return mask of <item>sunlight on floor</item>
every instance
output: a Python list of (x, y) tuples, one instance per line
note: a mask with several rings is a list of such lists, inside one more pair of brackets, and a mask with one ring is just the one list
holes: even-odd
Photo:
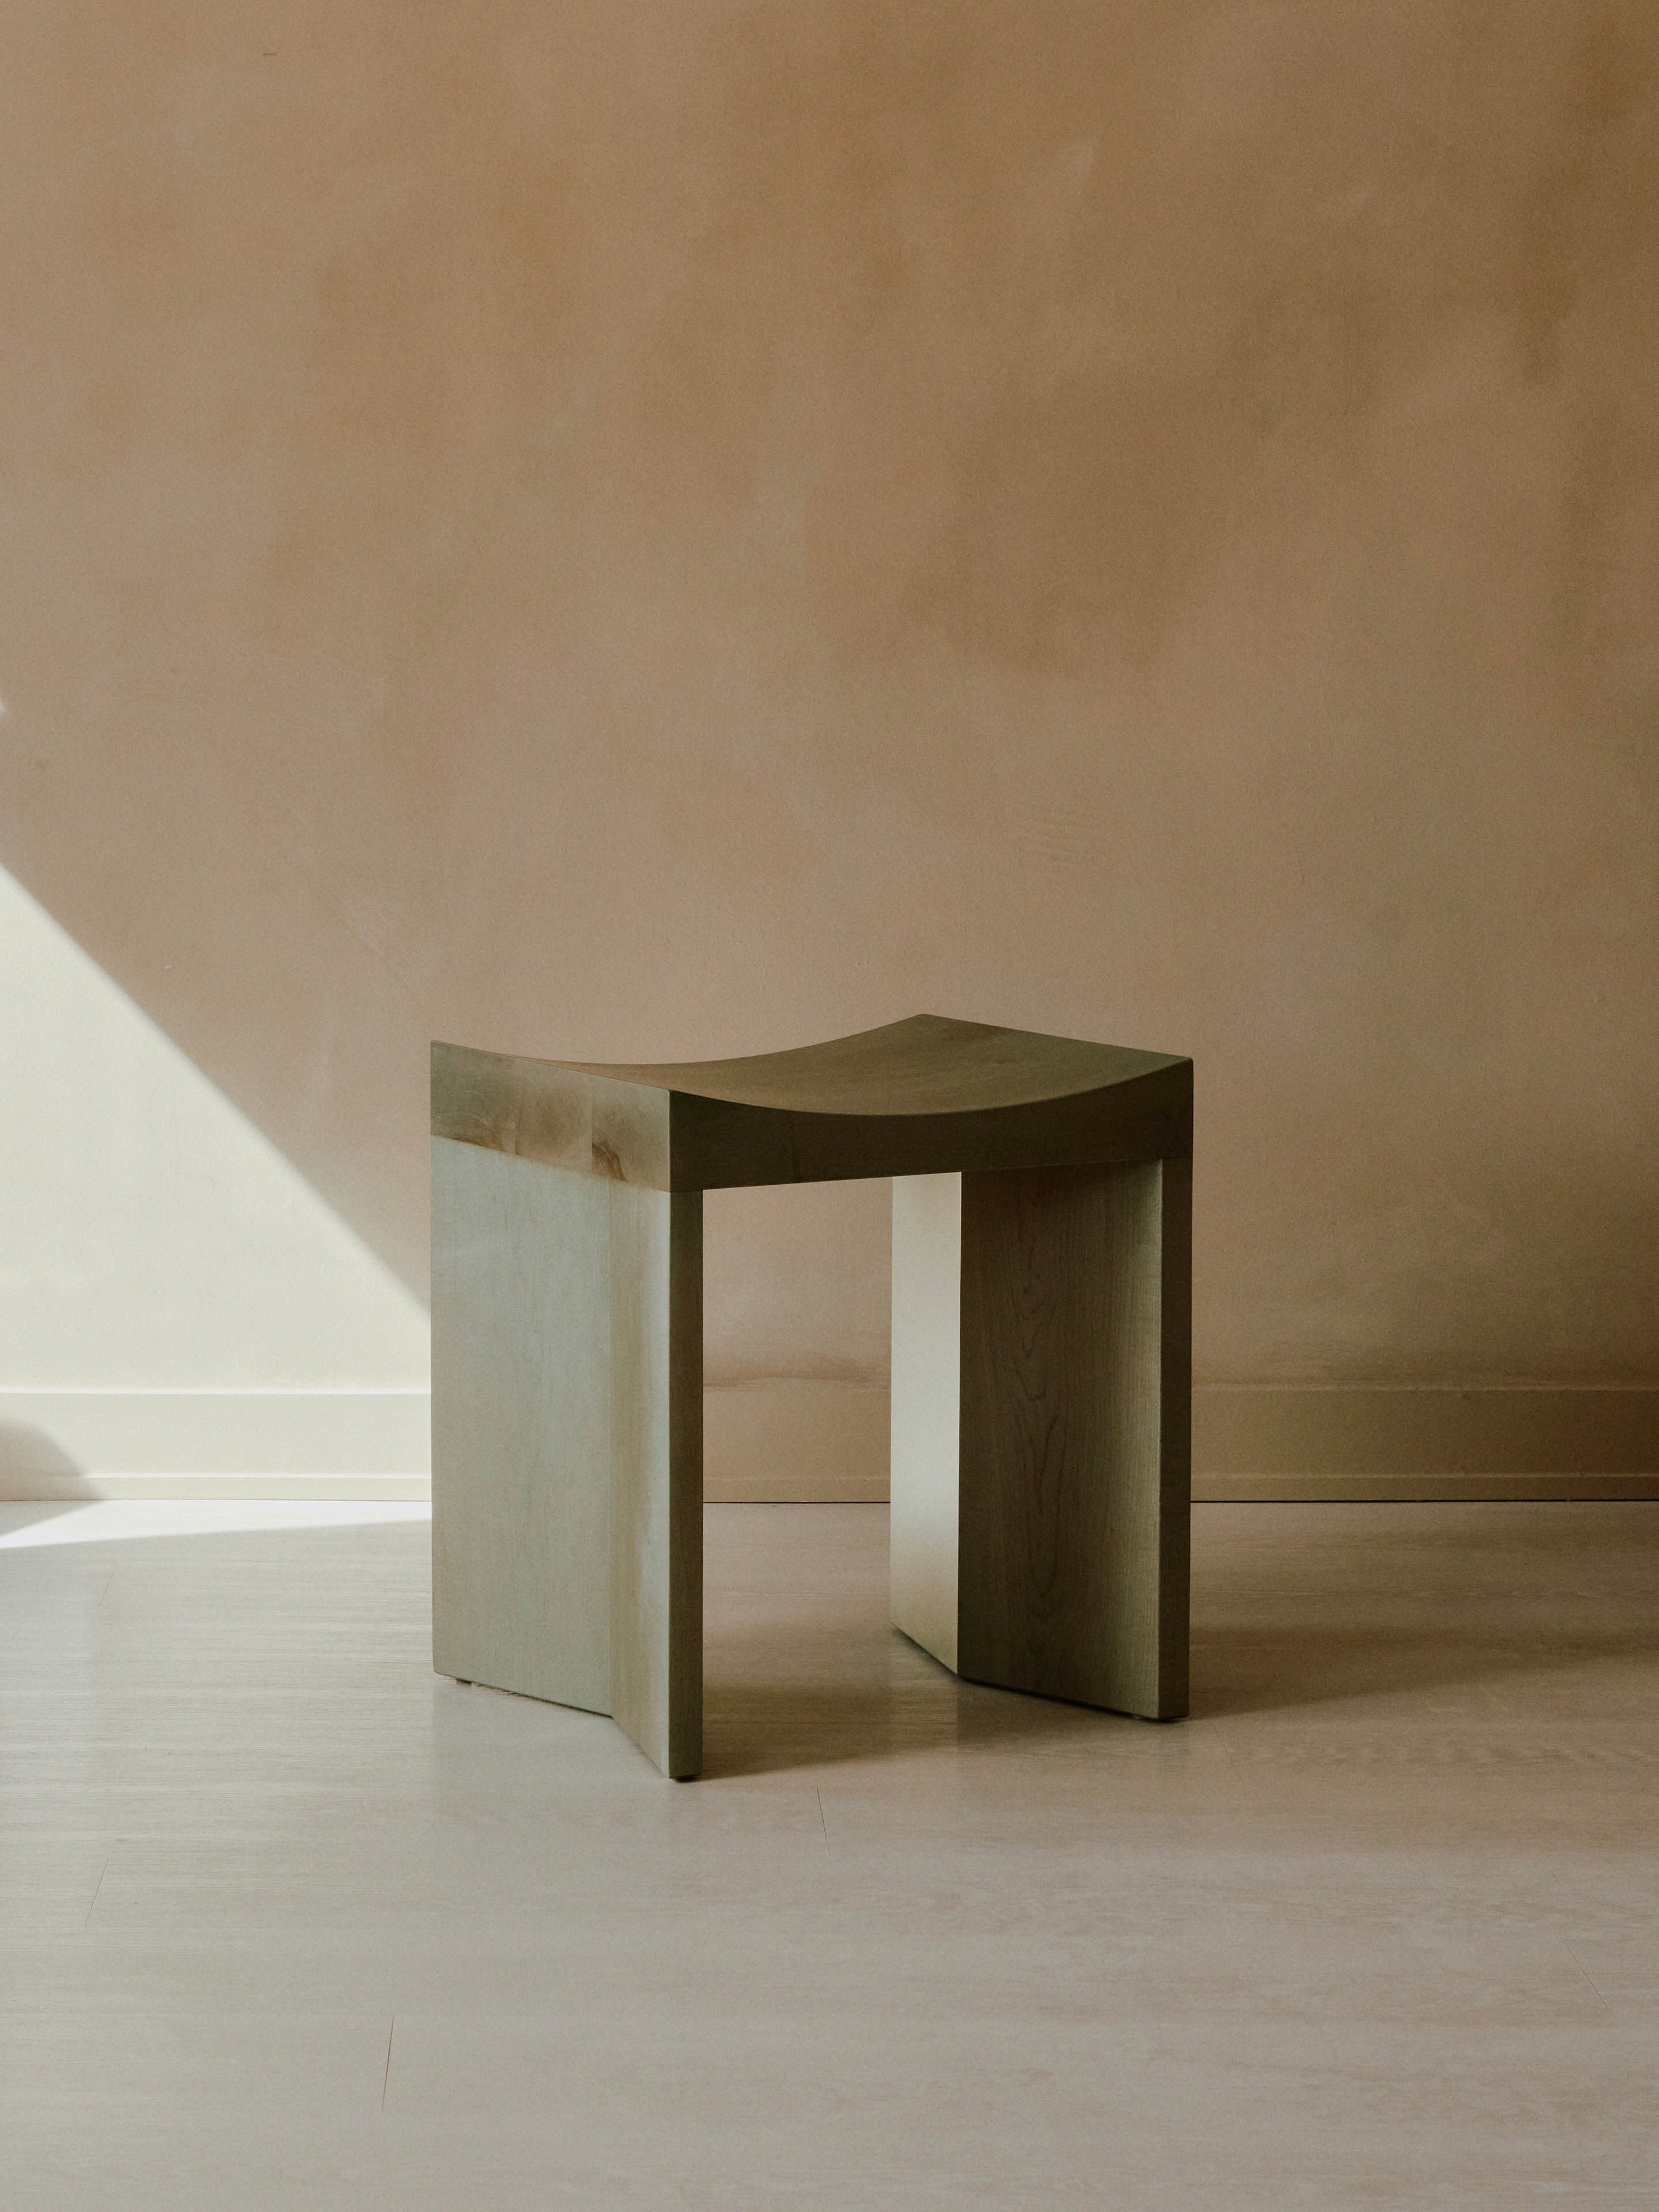
[(100, 1501), (58, 1510), (47, 1505), (0, 1505), (0, 1549), (12, 1550), (147, 1537), (257, 1533), (383, 1524), (430, 1520), (430, 1505), (418, 1502), (251, 1500), (204, 1499), (182, 1501)]

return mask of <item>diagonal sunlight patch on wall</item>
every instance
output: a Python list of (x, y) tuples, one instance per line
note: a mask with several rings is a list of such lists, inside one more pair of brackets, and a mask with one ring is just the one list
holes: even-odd
[(424, 1493), (428, 1361), (428, 1316), (419, 1302), (279, 1152), (17, 884), (0, 872), (0, 1000), (5, 1030), (0, 1091), (0, 1496), (246, 1494), (419, 1496)]

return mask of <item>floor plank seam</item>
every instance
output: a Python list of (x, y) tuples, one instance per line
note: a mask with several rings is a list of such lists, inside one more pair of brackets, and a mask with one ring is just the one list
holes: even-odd
[(1571, 1943), (1564, 1940), (1563, 1946), (1577, 1968), (1602, 2006), (1604, 2011), (1611, 2013), (1611, 2007), (1606, 1996), (1578, 1958)]
[(106, 1856), (82, 1925), (83, 1933), (88, 1926), (113, 1854), (113, 1845)]

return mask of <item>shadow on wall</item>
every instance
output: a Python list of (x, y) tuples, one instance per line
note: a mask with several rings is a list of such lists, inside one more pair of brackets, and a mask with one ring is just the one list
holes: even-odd
[(68, 1500), (96, 1498), (100, 1493), (85, 1472), (44, 1430), (27, 1423), (0, 1420), (0, 1499)]

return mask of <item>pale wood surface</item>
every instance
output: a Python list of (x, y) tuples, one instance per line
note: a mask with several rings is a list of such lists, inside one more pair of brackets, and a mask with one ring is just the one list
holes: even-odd
[(431, 1053), (432, 1134), (566, 1169), (660, 1188), (669, 1184), (669, 1105), (665, 1095), (647, 1086), (570, 1071), (556, 1064), (434, 1042)]
[(611, 1184), (611, 1265), (612, 1458), (596, 1486), (608, 1478), (612, 1511), (610, 1564), (612, 1709), (617, 1721), (665, 1774), (680, 1778), (696, 1774), (702, 1765), (702, 1194), (668, 1194)]
[(1195, 1519), (1194, 1716), (1176, 1729), (961, 1681), (888, 1626), (886, 1510), (859, 1505), (713, 1507), (708, 1523), (708, 1769), (695, 1788), (669, 1792), (617, 1729), (587, 1713), (436, 1680), (428, 1668), (428, 1528), (365, 1506), (240, 1507), (116, 1504), (58, 1514), (0, 1506), (0, 2106), (5, 2212), (1649, 2212), (1659, 2156), (1659, 1929), (1653, 1914), (1659, 1505), (1202, 1506)]
[(607, 1713), (611, 1708), (610, 1467), (612, 1453), (611, 1192), (607, 1182), (436, 1137), (433, 1140), (433, 1437), (434, 1662), (439, 1672)]
[(1188, 1709), (1190, 1654), (1190, 1568), (1192, 1481), (1192, 1211), (1193, 1163), (1189, 1151), (1158, 1163), (1158, 1261), (1160, 1272), (1160, 1435), (1158, 1547), (1158, 1701), (1152, 1715), (1159, 1719), (1183, 1716)]
[(895, 1626), (953, 1670), (958, 1664), (960, 1474), (962, 1215), (963, 1177), (957, 1174), (894, 1179), (892, 1213), (892, 1347), (890, 1472), (891, 1617)]
[(1155, 1717), (1175, 1717), (1186, 1710), (1186, 1437), (1168, 1413), (1188, 1383), (1179, 1342), (1165, 1341), (1165, 1169), (1157, 1163), (1116, 1168), (964, 1176), (962, 1215), (962, 1469), (959, 1668), (969, 1678)]
[(434, 1656), (439, 1673), (612, 1715), (666, 1774), (689, 1776), (701, 1765), (701, 1201), (699, 1194), (670, 1194), (440, 1138), (434, 1139)]

